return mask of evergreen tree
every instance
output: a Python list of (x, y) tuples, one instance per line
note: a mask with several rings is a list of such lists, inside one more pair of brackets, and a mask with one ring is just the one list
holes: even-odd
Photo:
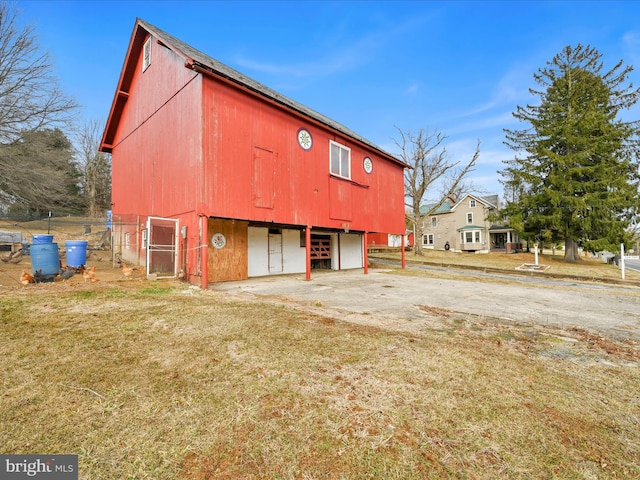
[(81, 213), (84, 209), (84, 203), (80, 191), (81, 174), (73, 157), (73, 149), (71, 143), (60, 129), (48, 129), (34, 132), (23, 132), (21, 139), (13, 144), (0, 148), (0, 165), (10, 166), (11, 175), (0, 177), (0, 190), (10, 197), (12, 212), (30, 216), (41, 216), (50, 211), (58, 213)]
[(505, 187), (510, 190), (511, 198), (507, 198), (506, 214), (512, 219), (512, 227), (521, 229), (524, 238), (545, 237), (565, 241), (565, 261), (578, 261), (578, 243), (591, 252), (614, 248), (626, 239), (626, 230), (639, 211), (638, 187), (640, 178), (638, 168), (638, 122), (627, 122), (619, 118), (620, 112), (634, 105), (639, 99), (640, 91), (626, 82), (632, 67), (623, 65), (622, 61), (606, 73), (602, 73), (601, 54), (593, 47), (579, 45), (574, 48), (567, 46), (533, 76), (541, 90), (529, 90), (541, 100), (538, 105), (518, 106), (514, 117), (530, 126), (522, 130), (505, 130), (507, 146), (517, 152), (515, 158), (504, 162), (507, 166), (501, 173)]

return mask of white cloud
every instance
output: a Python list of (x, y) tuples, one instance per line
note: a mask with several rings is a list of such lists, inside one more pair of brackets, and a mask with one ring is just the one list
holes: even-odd
[(406, 94), (410, 95), (414, 95), (418, 93), (420, 89), (418, 82), (413, 82), (405, 91)]
[(317, 49), (323, 55), (317, 55), (318, 60), (311, 62), (277, 63), (260, 62), (244, 56), (235, 57), (235, 63), (241, 67), (273, 75), (292, 76), (300, 78), (307, 77), (324, 76), (355, 69), (360, 66), (367, 64), (374, 60), (381, 48), (397, 37), (401, 37), (408, 32), (422, 27), (432, 17), (428, 15), (422, 17), (412, 18), (406, 21), (395, 24), (391, 28), (386, 24), (359, 38), (348, 39), (341, 37), (340, 48), (329, 48), (325, 45), (316, 45)]
[[(480, 154), (477, 163), (477, 167), (501, 167), (503, 160), (510, 157), (511, 153), (507, 147), (501, 148), (495, 148), (495, 146), (485, 145), (481, 142), (480, 145)], [(476, 149), (477, 143), (476, 139), (466, 138), (451, 142), (446, 144), (447, 151), (452, 159), (459, 160), (465, 162), (471, 159)]]
[(627, 47), (635, 49), (636, 48), (640, 45), (640, 32), (636, 32), (632, 31), (633, 32), (627, 32), (623, 37), (623, 42)]
[(518, 123), (514, 118), (511, 111), (507, 112), (503, 112), (490, 116), (485, 116), (481, 117), (476, 120), (463, 123), (458, 123), (454, 127), (447, 130), (449, 134), (462, 134), (470, 132), (481, 132), (488, 129), (495, 129), (497, 134), (498, 133), (502, 134), (502, 129)]
[(623, 50), (625, 58), (626, 58), (625, 63), (628, 64), (636, 64), (640, 63), (640, 32), (631, 31), (633, 32), (627, 32), (623, 37)]
[(344, 55), (341, 57), (333, 57), (314, 62), (307, 62), (292, 64), (283, 64), (260, 62), (242, 56), (236, 57), (235, 62), (238, 66), (248, 69), (272, 75), (302, 77), (311, 77), (330, 74), (340, 71), (345, 68), (345, 65), (353, 66), (348, 57)]
[(498, 104), (493, 100), (486, 103), (476, 107), (468, 111), (464, 112), (460, 114), (455, 117), (456, 119), (468, 117), (477, 115), (492, 109)]
[(493, 93), (493, 101), (497, 104), (516, 104), (530, 101), (532, 97), (529, 91), (529, 87), (533, 86), (534, 83), (533, 74), (537, 71), (538, 67), (528, 63), (519, 63), (512, 66), (500, 79), (497, 83)]
[(468, 110), (457, 113), (446, 119), (447, 121), (456, 120), (477, 116), (498, 108), (511, 108), (508, 113), (501, 113), (482, 118), (478, 121), (461, 125), (455, 128), (459, 131), (472, 130), (502, 126), (513, 121), (512, 113), (518, 104), (524, 104), (531, 101), (532, 97), (528, 88), (533, 85), (533, 73), (537, 70), (533, 65), (520, 63), (513, 66), (497, 80), (494, 88), (489, 98), (482, 103), (472, 106)]

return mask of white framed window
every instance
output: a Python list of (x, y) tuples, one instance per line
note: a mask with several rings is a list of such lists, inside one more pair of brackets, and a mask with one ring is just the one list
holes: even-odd
[(438, 218), (434, 216), (432, 217), (431, 218), (431, 226), (432, 228), (436, 228), (438, 224)]
[(473, 224), (473, 214), (474, 213), (471, 212), (467, 213), (467, 224)]
[(142, 230), (142, 246), (145, 250), (147, 248), (148, 244), (148, 231), (149, 230), (146, 229)]
[(433, 246), (434, 244), (434, 235), (432, 234), (427, 234), (423, 235), (423, 245), (428, 246)]
[(480, 230), (469, 230), (467, 231), (461, 232), (460, 238), (462, 243), (482, 243), (482, 235)]
[(470, 201), (469, 199), (469, 207), (471, 208), (475, 208), (476, 206), (476, 200), (471, 199)]
[(151, 61), (151, 37), (149, 37), (145, 42), (143, 48), (143, 56), (142, 69), (143, 73), (150, 65)]
[(350, 179), (351, 154), (351, 150), (347, 147), (336, 142), (330, 140), (330, 174), (349, 179)]

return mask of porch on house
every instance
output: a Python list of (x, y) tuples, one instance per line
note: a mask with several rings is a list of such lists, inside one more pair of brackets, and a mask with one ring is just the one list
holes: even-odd
[(490, 244), (490, 252), (505, 253), (515, 253), (523, 250), (523, 246), (522, 241), (515, 230), (510, 228), (498, 225), (494, 225), (489, 228)]

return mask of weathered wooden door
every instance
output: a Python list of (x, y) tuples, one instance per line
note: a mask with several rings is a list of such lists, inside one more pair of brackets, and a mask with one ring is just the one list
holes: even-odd
[(253, 162), (253, 170), (252, 193), (254, 205), (257, 207), (274, 209), (275, 184), (275, 159), (272, 151), (259, 147), (254, 147)]
[(208, 240), (208, 280), (213, 283), (223, 281), (242, 280), (248, 278), (248, 222), (244, 221), (209, 218), (208, 223), (208, 232), (210, 236)]

